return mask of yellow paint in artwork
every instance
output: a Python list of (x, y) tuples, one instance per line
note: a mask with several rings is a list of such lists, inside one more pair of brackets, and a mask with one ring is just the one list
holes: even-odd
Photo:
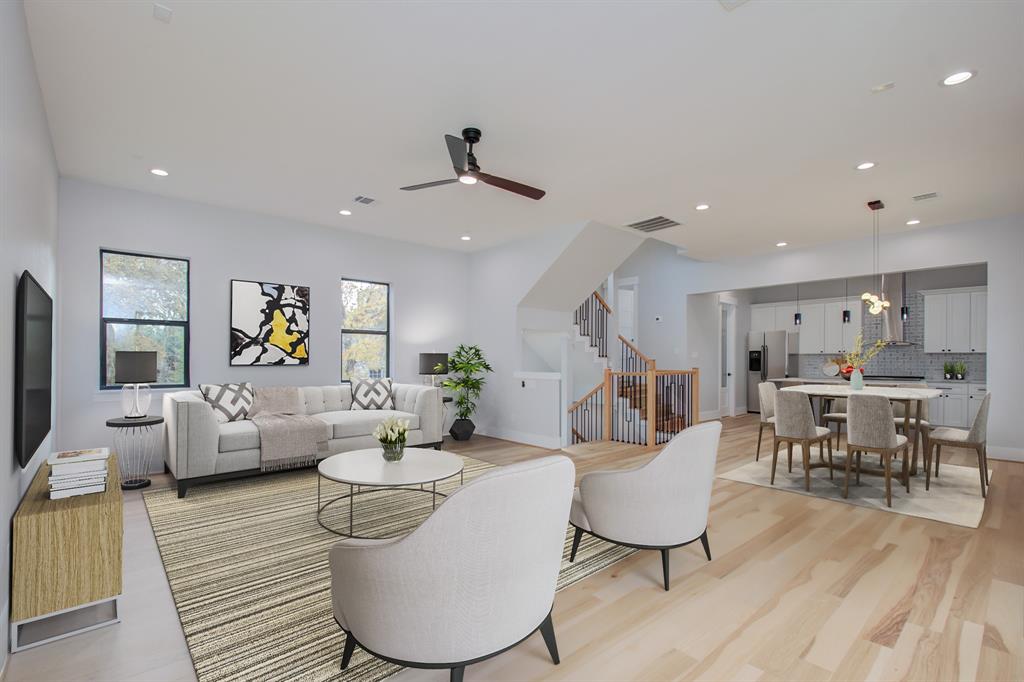
[[(272, 332), (269, 339), (269, 343), (282, 349), (292, 356), (291, 344), (300, 337), (298, 333), (287, 333), (288, 322), (280, 310), (275, 310), (271, 322)], [(295, 355), (297, 358), (305, 356), (304, 345), (301, 345), (302, 355)]]
[(297, 358), (304, 358), (307, 356), (306, 351), (305, 344), (299, 344), (292, 355)]

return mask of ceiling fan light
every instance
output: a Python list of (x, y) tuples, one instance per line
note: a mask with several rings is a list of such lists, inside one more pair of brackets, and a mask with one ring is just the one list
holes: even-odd
[(475, 184), (478, 182), (477, 178), (473, 175), (467, 173), (459, 176), (459, 182), (464, 184), (471, 185)]

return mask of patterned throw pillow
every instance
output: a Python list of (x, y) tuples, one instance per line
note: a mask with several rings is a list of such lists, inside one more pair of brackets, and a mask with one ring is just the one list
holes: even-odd
[(394, 409), (394, 402), (391, 379), (362, 379), (354, 382), (352, 386), (352, 410), (373, 410)]
[(199, 388), (206, 402), (212, 406), (218, 424), (245, 419), (254, 403), (254, 391), (252, 385), (246, 382), (239, 384), (200, 384)]

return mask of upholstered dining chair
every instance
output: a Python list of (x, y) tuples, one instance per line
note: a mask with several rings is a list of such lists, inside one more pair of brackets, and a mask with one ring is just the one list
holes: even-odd
[(848, 435), (843, 496), (848, 497), (851, 462), (856, 456), (857, 480), (859, 484), (861, 465), (861, 454), (867, 452), (881, 455), (884, 472), (887, 506), (892, 507), (891, 482), (891, 469), (892, 457), (902, 451), (902, 479), (908, 493), (910, 492), (909, 460), (909, 442), (906, 436), (897, 434), (891, 404), (885, 396), (869, 394), (853, 394), (848, 401)]
[(931, 457), (933, 448), (935, 456), (935, 476), (938, 477), (942, 445), (974, 449), (977, 453), (982, 496), (986, 497), (986, 489), (989, 483), (988, 477), (987, 454), (987, 426), (990, 398), (991, 394), (985, 394), (974, 421), (969, 431), (955, 428), (943, 427), (932, 430), (925, 438), (926, 491), (930, 488)]
[(504, 652), (540, 630), (555, 665), (559, 662), (551, 611), (562, 556), (575, 476), (574, 464), (565, 456), (553, 456), (494, 469), (455, 491), (419, 527), (403, 537), (378, 540), (345, 539), (335, 544), (329, 552), (333, 614), (346, 636), (340, 669), (346, 669), (357, 645), (375, 657), (407, 667), (449, 669), (452, 682), (462, 681), (465, 667)]
[(822, 415), (821, 424), (827, 428), (831, 428), (832, 423), (837, 424), (836, 435), (836, 441), (835, 448), (838, 449), (840, 444), (843, 427), (847, 420), (847, 403), (846, 399), (838, 398), (831, 400), (827, 411)]
[[(919, 402), (921, 406), (920, 425), (920, 433), (914, 433), (915, 438), (920, 437), (923, 445), (931, 426), (929, 420), (929, 400), (923, 400)], [(903, 402), (893, 402), (892, 406), (895, 424), (898, 432), (910, 437), (905, 428), (905, 416), (908, 408)], [(917, 417), (917, 402), (910, 402), (909, 407), (911, 428), (915, 425), (915, 421)], [(897, 387), (915, 388), (927, 388), (927, 383), (923, 384), (919, 383), (897, 384)]]
[(830, 429), (815, 425), (811, 404), (806, 394), (794, 391), (779, 391), (775, 399), (775, 429), (770, 484), (774, 485), (779, 449), (781, 444), (787, 443), (788, 469), (792, 471), (793, 448), (795, 443), (801, 446), (804, 474), (805, 490), (810, 491), (810, 472), (812, 468), (810, 457), (811, 444), (819, 444), (819, 455), (824, 459), (824, 443), (828, 444), (828, 458), (829, 476), (833, 479), (832, 460), (833, 454)]
[(772, 382), (763, 382), (758, 384), (758, 390), (760, 413), (757, 448), (755, 456), (755, 461), (759, 460), (760, 449), (762, 440), (762, 434), (766, 427), (774, 433), (775, 416), (774, 418), (775, 402), (775, 396), (778, 391), (776, 384)]
[(709, 562), (711, 558), (707, 533), (707, 522), (718, 447), (722, 427), (721, 422), (713, 421), (690, 427), (677, 434), (654, 459), (640, 467), (628, 470), (585, 473), (574, 493), (570, 514), (570, 524), (576, 528), (569, 561), (574, 561), (583, 533), (587, 533), (606, 541), (630, 547), (661, 550), (664, 588), (668, 592), (670, 585), (669, 550), (700, 540)]

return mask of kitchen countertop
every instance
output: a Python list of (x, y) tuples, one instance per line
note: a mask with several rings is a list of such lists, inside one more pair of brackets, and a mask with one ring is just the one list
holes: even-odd
[[(986, 381), (961, 380), (963, 381), (938, 379), (905, 380), (879, 379), (865, 378), (865, 385), (885, 385), (904, 384), (947, 383), (970, 385), (985, 385)], [(767, 379), (771, 382), (790, 383), (825, 384), (834, 384), (841, 385), (850, 383), (842, 378), (821, 376), (823, 377), (776, 377)]]

